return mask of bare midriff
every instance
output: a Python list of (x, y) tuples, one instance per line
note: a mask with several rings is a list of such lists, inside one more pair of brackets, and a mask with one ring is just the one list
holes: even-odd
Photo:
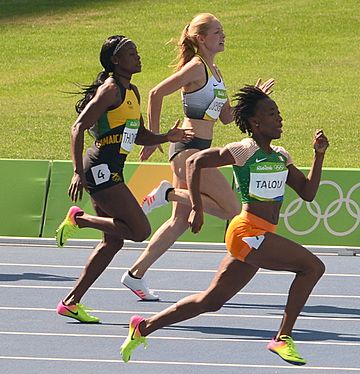
[(186, 129), (190, 129), (194, 132), (194, 136), (198, 138), (205, 139), (212, 139), (213, 137), (213, 128), (216, 121), (211, 121), (207, 120), (197, 119), (184, 118), (181, 128)]
[(243, 204), (242, 209), (259, 217), (271, 223), (276, 225), (278, 222), (282, 203), (280, 202), (270, 202), (266, 201), (268, 202), (254, 202)]

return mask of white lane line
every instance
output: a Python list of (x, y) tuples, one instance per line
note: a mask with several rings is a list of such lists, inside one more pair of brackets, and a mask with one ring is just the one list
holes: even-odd
[[(252, 314), (248, 315), (246, 314), (228, 314), (213, 312), (215, 313), (204, 313), (199, 316), (203, 317), (224, 318), (239, 318), (262, 319), (282, 319), (282, 314), (276, 315), (258, 315)], [(332, 317), (303, 316), (300, 315), (297, 319), (310, 320), (340, 321), (360, 322), (360, 318)], [(48, 308), (19, 307), (8, 307), (0, 306), (0, 310), (13, 311), (23, 311), (50, 312), (54, 313), (56, 309)], [(104, 310), (92, 309), (91, 311), (95, 313), (114, 314), (123, 314), (130, 315), (139, 314), (139, 311), (111, 310)], [(146, 315), (152, 315), (157, 313), (157, 311), (141, 311), (141, 314)]]
[[(0, 263), (0, 266), (15, 267), (28, 267), (51, 268), (76, 269), (82, 269), (85, 267), (82, 265), (69, 265), (47, 264), (40, 264), (18, 263), (6, 263), (2, 262), (4, 263)], [(159, 272), (179, 272), (212, 273), (216, 273), (217, 270), (205, 269), (196, 269), (174, 268), (152, 268), (148, 271)], [(263, 270), (258, 271), (257, 275), (282, 275), (284, 274), (289, 275), (293, 275), (293, 273), (284, 271), (272, 271), (261, 269)], [(360, 274), (354, 273), (325, 273), (324, 276), (333, 277), (360, 277)], [(119, 267), (109, 266), (106, 270), (113, 270), (117, 271), (122, 270), (128, 270), (128, 267)]]
[[(103, 334), (92, 334), (58, 333), (37, 332), (11, 331), (0, 331), (0, 335), (42, 336), (46, 337), (49, 336), (85, 338), (107, 338), (122, 339), (127, 337), (127, 335)], [(203, 337), (199, 338), (193, 337), (157, 336), (152, 336), (147, 339), (154, 340), (186, 341), (191, 341), (222, 342), (227, 342), (231, 343), (235, 342), (244, 343), (267, 343), (270, 341), (267, 339), (254, 339), (232, 338), (207, 338)], [(296, 341), (296, 345), (313, 345), (330, 346), (328, 345), (337, 346), (349, 346), (351, 347), (360, 346), (360, 342), (342, 342), (314, 341)]]
[[(130, 364), (155, 365), (164, 365), (169, 366), (173, 365), (178, 366), (191, 366), (214, 367), (218, 367), (222, 368), (226, 367), (233, 368), (261, 368), (282, 369), (289, 370), (290, 366), (270, 365), (239, 364), (233, 363), (222, 363), (200, 362), (163, 361), (148, 361), (132, 360)], [(1, 355), (0, 359), (9, 360), (21, 360), (44, 361), (81, 362), (113, 363), (123, 363), (123, 361), (119, 359), (101, 359), (79, 358), (70, 358), (48, 357), (13, 356), (5, 356)], [(338, 372), (343, 371), (360, 371), (360, 368), (350, 367), (346, 368), (342, 367), (330, 367), (302, 366), (300, 367), (292, 366), (291, 370), (317, 370), (326, 372), (327, 371), (334, 371)]]
[[(40, 244), (42, 245), (26, 244), (17, 244), (16, 247), (12, 245), (0, 243), (0, 251), (4, 250), (5, 252), (12, 251), (22, 250), (24, 248), (34, 248), (47, 251), (53, 251), (59, 253), (64, 253), (69, 250), (74, 251), (85, 251), (90, 253), (94, 250), (96, 246), (101, 240), (101, 238), (92, 245), (84, 246), (71, 245), (67, 245), (61, 249), (57, 247), (54, 238), (54, 245)], [(213, 248), (207, 249), (194, 246), (190, 246), (190, 248), (181, 247), (175, 248), (173, 247), (168, 249), (168, 252), (183, 253), (191, 253), (195, 255), (204, 253), (217, 255), (223, 255), (226, 253), (226, 249), (225, 245), (217, 248)], [(147, 246), (148, 243), (142, 242), (143, 246), (125, 247), (121, 248), (121, 252), (143, 252)], [(337, 252), (333, 253), (329, 252), (318, 252), (314, 251), (314, 254), (330, 256), (338, 256)], [(355, 246), (355, 251), (357, 248)]]
[[(20, 285), (0, 284), (0, 288), (13, 288), (26, 289), (55, 289), (68, 290), (73, 287), (58, 286), (30, 285)], [(246, 292), (240, 291), (237, 295), (259, 296), (264, 297), (268, 296), (270, 297), (277, 296), (286, 297), (289, 295), (286, 293), (254, 292)], [(318, 294), (311, 294), (309, 298), (325, 298), (356, 299), (360, 299), (360, 295), (336, 295), (328, 294), (330, 295)], [(203, 292), (203, 290), (184, 290), (164, 289), (160, 289), (156, 288), (156, 292), (171, 293), (178, 293), (193, 294)], [(91, 290), (102, 291), (124, 291), (129, 292), (128, 288), (106, 287), (91, 287)]]

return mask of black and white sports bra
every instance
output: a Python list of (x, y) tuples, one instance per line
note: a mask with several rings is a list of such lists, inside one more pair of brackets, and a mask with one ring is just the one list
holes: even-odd
[(217, 80), (201, 56), (197, 55), (205, 65), (207, 81), (204, 86), (197, 90), (192, 92), (181, 92), (182, 100), (185, 116), (191, 119), (201, 119), (213, 121), (218, 119), (222, 108), (228, 99), (227, 92), (222, 78), (220, 74), (220, 81)]

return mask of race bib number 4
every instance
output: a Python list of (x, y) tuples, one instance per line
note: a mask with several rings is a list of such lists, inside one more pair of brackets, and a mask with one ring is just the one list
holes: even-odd
[(92, 167), (91, 170), (96, 186), (97, 185), (104, 183), (110, 180), (111, 173), (107, 164), (99, 164), (99, 165)]
[(120, 152), (122, 154), (127, 154), (131, 152), (134, 143), (140, 126), (140, 121), (137, 119), (130, 119), (126, 121), (126, 122), (122, 137)]
[(282, 201), (285, 190), (285, 188), (288, 171), (285, 165), (280, 163), (272, 162), (262, 162), (250, 166), (250, 174), (249, 195), (259, 200), (263, 200)]

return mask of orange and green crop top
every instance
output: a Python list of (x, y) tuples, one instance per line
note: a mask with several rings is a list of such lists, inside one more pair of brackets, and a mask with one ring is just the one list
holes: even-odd
[(268, 153), (261, 149), (252, 138), (246, 138), (241, 141), (228, 144), (225, 146), (231, 153), (235, 161), (233, 169), (236, 185), (241, 195), (241, 203), (278, 201), (282, 201), (284, 194), (288, 171), (287, 166), (293, 163), (289, 154), (283, 147), (271, 145), (272, 151)]
[(140, 103), (134, 91), (130, 85), (130, 89), (123, 89), (124, 95), (124, 100), (117, 108), (104, 112), (96, 124), (90, 128), (90, 132), (94, 137), (97, 148), (102, 149), (110, 146), (118, 148), (119, 153), (124, 154), (130, 153), (136, 138), (140, 125), (141, 112), (140, 111)]
[(213, 121), (218, 119), (222, 108), (228, 99), (226, 89), (222, 78), (219, 72), (220, 81), (217, 80), (201, 56), (197, 55), (201, 60), (205, 66), (206, 76), (206, 82), (204, 86), (192, 92), (181, 92), (184, 113), (187, 118), (194, 119), (201, 119)]

